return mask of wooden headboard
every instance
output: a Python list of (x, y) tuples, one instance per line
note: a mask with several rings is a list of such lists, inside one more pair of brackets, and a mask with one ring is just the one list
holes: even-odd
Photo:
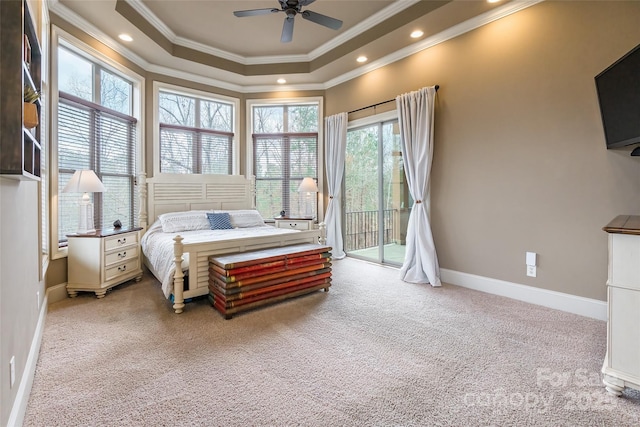
[[(139, 221), (140, 225), (145, 228), (156, 220), (158, 216), (164, 213), (193, 210), (228, 209), (255, 209), (255, 180), (241, 175), (184, 174), (163, 174), (159, 176), (147, 179), (143, 175), (139, 179), (141, 204), (141, 209)], [(146, 212), (142, 211), (146, 208)]]

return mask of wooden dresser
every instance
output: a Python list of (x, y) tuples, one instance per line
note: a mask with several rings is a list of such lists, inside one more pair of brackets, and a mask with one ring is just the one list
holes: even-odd
[(620, 396), (625, 387), (629, 387), (640, 390), (640, 216), (620, 215), (602, 229), (608, 233), (608, 248), (609, 254), (607, 287), (608, 301), (607, 350), (602, 370), (604, 383), (607, 391), (613, 395)]

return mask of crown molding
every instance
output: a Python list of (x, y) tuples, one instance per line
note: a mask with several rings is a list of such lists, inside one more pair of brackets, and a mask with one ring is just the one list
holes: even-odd
[(122, 0), (127, 3), (141, 15), (145, 19), (167, 38), (170, 42), (175, 43), (178, 36), (160, 19), (148, 8), (143, 4), (141, 0)]
[(282, 55), (251, 57), (246, 57), (238, 55), (191, 40), (186, 38), (178, 37), (174, 43), (179, 46), (188, 48), (244, 65), (280, 64), (286, 63), (309, 62), (309, 55)]
[(152, 64), (146, 70), (147, 72), (159, 74), (170, 77), (178, 78), (219, 88), (243, 94), (248, 93), (277, 92), (306, 91), (311, 91), (324, 90), (324, 85), (320, 83), (316, 84), (284, 85), (238, 85), (217, 79), (158, 65)]
[(123, 0), (133, 8), (138, 13), (161, 33), (167, 40), (173, 44), (199, 51), (208, 54), (245, 65), (246, 58), (236, 54), (201, 43), (196, 42), (192, 40), (178, 36), (159, 18), (140, 0)]
[(420, 1), (421, 0), (400, 0), (393, 3), (341, 34), (331, 40), (323, 45), (310, 52), (309, 56), (310, 60), (316, 59), (347, 42), (357, 36), (372, 28)]
[(491, 10), (447, 29), (423, 40), (363, 66), (347, 73), (343, 74), (324, 83), (325, 90), (353, 79), (427, 49), (492, 22), (537, 4), (545, 0), (524, 0), (510, 2), (500, 7)]
[(93, 38), (137, 65), (149, 73), (155, 73), (170, 77), (182, 79), (240, 93), (265, 92), (276, 92), (300, 90), (323, 90), (323, 84), (291, 85), (264, 85), (244, 86), (231, 83), (226, 81), (184, 71), (151, 63), (140, 57), (118, 42), (104, 33), (93, 25), (77, 14), (66, 7), (57, 0), (47, 0), (48, 10), (54, 13), (84, 33)]
[(217, 87), (223, 89), (243, 93), (244, 87), (242, 86), (216, 79), (195, 74), (177, 69), (154, 64), (152, 64), (146, 69), (148, 73), (153, 73), (175, 78), (186, 80), (193, 82)]
[(399, 0), (386, 7), (308, 54), (290, 55), (257, 56), (249, 57), (236, 54), (182, 37), (178, 36), (140, 0), (122, 0), (127, 3), (168, 39), (171, 43), (212, 55), (244, 65), (254, 65), (309, 62), (321, 56), (387, 19), (411, 6), (421, 0)]
[[(325, 90), (353, 79), (434, 46), (494, 21), (515, 13), (539, 3), (545, 0), (531, 0), (513, 1), (447, 29), (437, 34), (356, 69), (324, 82), (295, 85), (239, 85), (222, 80), (150, 63), (104, 33), (56, 0), (46, 0), (49, 10), (53, 12), (88, 35), (94, 38), (148, 72), (191, 81), (240, 93), (247, 93)], [(400, 3), (415, 3), (415, 0), (407, 0)], [(124, 0), (130, 3), (140, 0)], [(265, 61), (273, 57), (261, 57)]]
[(151, 64), (100, 30), (80, 16), (66, 7), (57, 0), (47, 0), (47, 9), (74, 26), (86, 34), (92, 37), (137, 65), (146, 70)]

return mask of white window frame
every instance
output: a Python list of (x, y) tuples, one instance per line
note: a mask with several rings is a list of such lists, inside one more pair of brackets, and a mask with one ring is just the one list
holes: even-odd
[(240, 99), (222, 95), (211, 92), (207, 92), (182, 86), (174, 85), (162, 82), (154, 81), (153, 86), (153, 164), (154, 176), (168, 175), (160, 171), (160, 146), (159, 95), (160, 91), (169, 92), (179, 95), (196, 97), (207, 101), (218, 102), (223, 102), (232, 104), (234, 109), (233, 127), (232, 152), (232, 174), (239, 174), (240, 158), (240, 139), (239, 135), (240, 125)]
[(143, 146), (144, 136), (144, 91), (144, 78), (131, 70), (122, 65), (58, 27), (52, 26), (50, 74), (50, 82), (51, 94), (50, 98), (51, 114), (50, 124), (51, 132), (51, 149), (49, 153), (50, 165), (49, 171), (50, 207), (51, 218), (49, 238), (49, 244), (51, 260), (67, 257), (67, 247), (59, 248), (58, 223), (58, 132), (57, 126), (59, 97), (58, 92), (58, 48), (62, 46), (92, 62), (96, 62), (106, 70), (131, 82), (133, 87), (132, 99), (133, 103), (131, 115), (139, 120), (136, 132), (135, 165), (137, 173), (144, 173), (144, 166), (145, 162)]
[[(51, 223), (50, 217), (51, 208), (50, 183), (51, 175), (50, 171), (51, 157), (51, 149), (49, 143), (49, 132), (51, 125), (49, 118), (45, 113), (41, 117), (41, 138), (40, 142), (41, 146), (41, 175), (42, 179), (39, 183), (39, 234), (41, 241), (39, 242), (41, 266), (39, 280), (45, 280), (50, 260), (53, 252), (50, 239)], [(49, 50), (50, 46), (49, 35), (50, 18), (48, 8), (43, 6), (42, 10), (40, 34), (41, 48), (41, 82), (40, 92), (43, 111), (48, 111), (51, 100), (49, 95), (50, 77), (50, 59)]]
[(354, 120), (348, 122), (347, 127), (348, 130), (365, 126), (378, 123), (387, 122), (398, 118), (397, 110), (394, 109), (386, 112), (377, 114)]
[[(317, 202), (317, 220), (319, 223), (324, 221), (324, 171), (325, 167), (324, 158), (324, 115), (323, 97), (300, 97), (298, 98), (251, 99), (246, 100), (246, 141), (245, 145), (246, 161), (246, 176), (256, 176), (253, 167), (253, 107), (271, 106), (288, 105), (286, 106), (299, 105), (317, 104), (318, 108), (318, 124), (317, 159), (318, 163), (317, 168), (317, 183), (318, 187)], [(264, 220), (270, 220), (268, 217)]]

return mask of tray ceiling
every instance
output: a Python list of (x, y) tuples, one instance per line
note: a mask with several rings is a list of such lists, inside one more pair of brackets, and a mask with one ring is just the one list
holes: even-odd
[[(277, 0), (248, 1), (202, 0), (48, 0), (50, 11), (116, 50), (148, 71), (172, 75), (245, 92), (274, 89), (276, 78), (286, 78), (289, 89), (320, 89), (328, 87), (453, 36), (538, 2), (534, 1), (489, 3), (485, 1), (354, 0), (350, 1), (318, 0), (303, 8), (342, 20), (344, 25), (338, 30), (332, 30), (296, 16), (292, 41), (288, 44), (279, 42), (285, 13), (238, 18), (232, 11), (262, 8), (280, 8)], [(130, 34), (134, 40), (128, 43), (120, 41), (117, 36), (122, 33)], [(425, 34), (416, 40), (408, 35), (418, 28)], [(362, 65), (355, 61), (359, 55), (367, 55), (368, 61)]]

